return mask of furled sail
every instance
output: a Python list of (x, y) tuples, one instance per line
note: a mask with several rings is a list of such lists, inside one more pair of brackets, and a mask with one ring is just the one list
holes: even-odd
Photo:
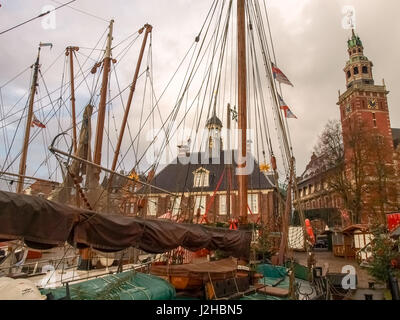
[[(50, 197), (51, 200), (62, 203), (72, 203), (71, 194), (72, 196), (72, 190), (74, 190), (74, 183), (71, 173), (75, 176), (79, 182), (82, 180), (82, 176), (86, 175), (88, 181), (89, 177), (88, 172), (88, 167), (83, 163), (76, 160), (73, 160), (69, 169), (69, 171), (71, 174), (67, 173), (63, 182), (59, 187), (54, 190)], [(91, 117), (93, 110), (93, 105), (87, 105), (84, 112), (83, 117), (80, 133), (79, 139), (79, 143), (76, 156), (83, 159), (88, 159), (90, 162), (91, 154), (90, 146), (91, 136)]]
[(154, 220), (147, 220), (117, 215), (106, 215), (91, 211), (72, 207), (37, 197), (0, 191), (0, 241), (24, 240), (27, 245), (36, 249), (50, 248), (68, 243), (79, 248), (90, 247), (103, 252), (116, 252), (131, 247), (135, 247), (150, 253), (163, 253), (174, 249), (180, 246), (191, 251), (197, 251), (203, 248), (210, 250), (218, 249), (236, 258), (248, 259), (250, 254), (251, 232), (247, 231), (225, 229), (193, 224), (182, 224), (168, 221)]

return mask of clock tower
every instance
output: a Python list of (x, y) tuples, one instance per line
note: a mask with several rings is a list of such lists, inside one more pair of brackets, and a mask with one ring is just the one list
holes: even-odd
[[(337, 103), (340, 107), (341, 119), (343, 134), (345, 137), (351, 123), (358, 122), (363, 122), (363, 125), (371, 132), (379, 134), (388, 140), (392, 150), (387, 161), (392, 162), (394, 150), (387, 98), (388, 92), (384, 83), (381, 85), (375, 85), (372, 70), (373, 64), (364, 54), (364, 49), (363, 44), (359, 36), (355, 34), (354, 29), (352, 31), (352, 37), (348, 42), (348, 50), (349, 58), (344, 69), (347, 89), (344, 93), (339, 96), (339, 102)], [(344, 141), (346, 159), (349, 155), (346, 149), (346, 141)]]
[[(370, 215), (375, 209), (374, 201), (380, 197), (373, 186), (378, 183), (381, 176), (377, 172), (374, 164), (379, 157), (386, 168), (393, 167), (393, 163), (394, 147), (387, 98), (388, 92), (384, 80), (382, 85), (376, 85), (372, 73), (373, 64), (364, 54), (364, 49), (363, 44), (359, 36), (352, 29), (352, 36), (348, 43), (348, 50), (349, 58), (344, 69), (347, 90), (342, 94), (339, 93), (339, 99), (338, 104), (340, 109), (344, 149), (345, 165), (347, 173), (353, 181), (357, 181), (357, 177), (354, 169), (358, 158), (354, 158), (354, 151), (358, 154), (366, 152), (363, 159), (368, 159), (362, 166), (366, 169), (363, 174), (367, 182), (367, 190), (362, 191), (361, 197), (364, 209), (362, 211), (359, 221), (363, 223), (370, 221)], [(386, 147), (384, 152), (373, 152), (379, 148), (377, 143)], [(357, 148), (361, 147), (361, 149), (354, 149), (356, 141), (360, 141)], [(385, 192), (387, 194), (395, 194), (394, 190)], [(357, 131), (363, 136), (358, 137), (355, 135)], [(389, 185), (393, 185), (397, 183), (389, 183)]]

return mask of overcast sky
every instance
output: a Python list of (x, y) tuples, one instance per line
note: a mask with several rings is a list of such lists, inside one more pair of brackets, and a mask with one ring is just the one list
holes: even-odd
[[(400, 128), (400, 111), (398, 106), (400, 102), (400, 65), (398, 61), (400, 54), (400, 21), (398, 17), (400, 2), (395, 0), (267, 0), (278, 64), (294, 84), (294, 88), (284, 87), (285, 99), (299, 119), (290, 121), (292, 140), (300, 174), (309, 160), (318, 136), (328, 120), (339, 118), (338, 99), (338, 90), (345, 91), (345, 77), (343, 69), (347, 60), (347, 40), (351, 34), (351, 30), (343, 30), (342, 23), (344, 5), (353, 5), (356, 11), (356, 31), (363, 41), (365, 54), (374, 64), (373, 74), (376, 84), (381, 84), (383, 77), (390, 93), (388, 98), (392, 127)], [(92, 48), (107, 26), (106, 19), (115, 18), (114, 43), (118, 42), (147, 23), (153, 24), (153, 56), (158, 89), (162, 88), (170, 78), (198, 32), (212, 3), (212, 0), (113, 0), (77, 0), (72, 6), (93, 14), (96, 18), (65, 7), (56, 12), (56, 29), (44, 30), (41, 25), (41, 20), (36, 20), (0, 36), (1, 45), (0, 56), (0, 86), (34, 62), (39, 42), (51, 42), (54, 46), (52, 50), (43, 51), (41, 62), (45, 70), (69, 44)], [(58, 5), (52, 0), (0, 0), (0, 31), (4, 30), (39, 14), (45, 5)], [(3, 96), (13, 102), (29, 88), (29, 73), (2, 90)], [(47, 86), (55, 90), (60, 83), (61, 72), (55, 72), (47, 75)], [(136, 55), (131, 57), (132, 66), (122, 77), (128, 81), (131, 76)], [(35, 144), (32, 157), (37, 157)]]

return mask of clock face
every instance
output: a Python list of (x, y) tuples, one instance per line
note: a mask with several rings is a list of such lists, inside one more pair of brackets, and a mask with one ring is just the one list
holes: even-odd
[(377, 101), (374, 99), (370, 100), (368, 102), (368, 108), (374, 110), (378, 109)]

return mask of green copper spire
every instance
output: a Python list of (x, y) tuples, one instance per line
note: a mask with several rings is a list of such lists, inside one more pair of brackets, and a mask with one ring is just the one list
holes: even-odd
[(349, 41), (348, 39), (348, 45), (349, 49), (353, 48), (357, 46), (361, 46), (362, 47), (363, 45), (361, 40), (360, 37), (355, 34), (354, 29), (352, 29), (352, 37)]

